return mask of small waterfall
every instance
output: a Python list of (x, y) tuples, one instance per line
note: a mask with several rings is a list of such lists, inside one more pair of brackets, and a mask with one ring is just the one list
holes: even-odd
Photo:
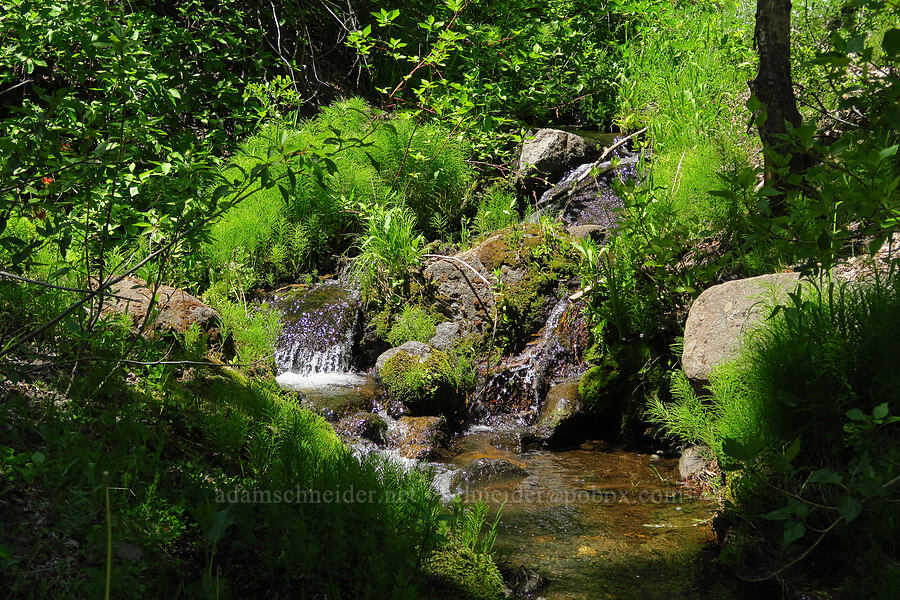
[(282, 314), (283, 331), (275, 355), (278, 374), (288, 373), (303, 377), (332, 373), (348, 373), (351, 369), (352, 351), (356, 338), (359, 314), (359, 299), (356, 293), (336, 285), (325, 284), (304, 288), (294, 289), (276, 294), (273, 304)]
[(579, 303), (573, 303), (566, 297), (554, 305), (537, 339), (529, 343), (520, 355), (504, 360), (488, 378), (480, 394), (485, 412), (490, 416), (513, 413), (526, 418), (537, 411), (554, 379), (573, 375), (583, 371), (581, 356), (586, 342), (587, 334), (583, 318), (583, 306)]

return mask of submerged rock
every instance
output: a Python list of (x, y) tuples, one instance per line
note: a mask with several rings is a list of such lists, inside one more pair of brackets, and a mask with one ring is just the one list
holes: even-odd
[[(208, 331), (214, 326), (219, 316), (218, 312), (205, 304), (200, 300), (180, 289), (163, 285), (155, 287), (136, 277), (127, 277), (108, 288), (109, 295), (104, 300), (102, 311), (103, 315), (116, 314), (126, 314), (131, 318), (135, 331), (144, 326), (145, 333), (172, 333), (183, 334), (196, 324), (202, 331)], [(151, 310), (151, 302), (155, 290), (156, 300)], [(152, 312), (149, 323), (143, 325), (148, 318), (148, 312)]]
[(485, 486), (502, 481), (520, 479), (527, 477), (528, 473), (525, 469), (505, 459), (482, 458), (472, 462), (453, 474), (450, 482), (452, 491), (462, 491)]
[(399, 419), (395, 427), (389, 432), (388, 439), (390, 445), (398, 450), (402, 457), (419, 460), (435, 458), (441, 454), (446, 444), (446, 419), (441, 416), (414, 417), (404, 416)]
[(783, 300), (787, 294), (795, 289), (800, 280), (800, 273), (779, 273), (726, 282), (710, 287), (695, 300), (690, 309), (685, 328), (682, 363), (685, 374), (695, 385), (708, 385), (709, 376), (714, 367), (736, 356), (741, 347), (743, 336), (765, 317), (763, 309), (767, 301), (778, 299)]

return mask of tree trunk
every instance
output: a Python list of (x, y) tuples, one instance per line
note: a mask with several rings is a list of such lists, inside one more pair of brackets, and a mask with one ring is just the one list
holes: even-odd
[[(792, 83), (790, 53), (790, 30), (791, 0), (757, 0), (755, 42), (759, 58), (758, 76), (750, 83), (751, 91), (761, 103), (761, 110), (766, 111), (767, 117), (758, 127), (765, 154), (765, 182), (771, 187), (783, 191), (787, 188), (785, 175), (779, 173), (772, 159), (772, 151), (785, 157), (790, 151), (790, 144), (775, 137), (787, 132), (786, 122), (797, 128), (803, 120), (797, 108)], [(806, 157), (796, 152), (791, 157), (790, 172), (802, 172), (806, 166)], [(772, 210), (776, 213), (784, 213), (784, 198), (773, 199)]]

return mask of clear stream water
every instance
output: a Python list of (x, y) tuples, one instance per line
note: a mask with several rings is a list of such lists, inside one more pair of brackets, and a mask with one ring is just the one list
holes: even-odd
[[(701, 547), (713, 538), (711, 522), (716, 506), (677, 487), (677, 460), (610, 447), (602, 442), (588, 442), (575, 449), (563, 451), (535, 450), (518, 453), (501, 442), (512, 433), (505, 425), (474, 425), (453, 440), (448, 459), (435, 465), (435, 488), (449, 500), (452, 496), (448, 483), (453, 472), (474, 460), (484, 458), (505, 459), (525, 469), (525, 479), (507, 480), (463, 493), (464, 502), (485, 501), (493, 511), (502, 510), (495, 551), (499, 564), (510, 569), (522, 567), (535, 571), (547, 580), (539, 595), (548, 600), (628, 598), (734, 597), (729, 591), (722, 595), (721, 582), (697, 585), (693, 564)], [(279, 353), (280, 383), (327, 404), (357, 400), (359, 406), (371, 407), (378, 391), (370, 377), (350, 370), (354, 331), (357, 325), (356, 295), (332, 285), (283, 293), (275, 301), (285, 315), (285, 331)], [(356, 450), (362, 453), (375, 451), (394, 458), (407, 469), (423, 465), (372, 445)], [(508, 382), (525, 384), (531, 397), (535, 382), (524, 376)], [(560, 306), (551, 312), (550, 320), (559, 320)], [(385, 414), (380, 415), (391, 425), (397, 424)], [(528, 362), (540, 361), (539, 357), (528, 355)]]

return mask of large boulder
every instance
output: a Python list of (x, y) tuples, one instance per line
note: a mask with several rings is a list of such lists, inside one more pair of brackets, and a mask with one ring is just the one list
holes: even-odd
[(496, 232), (469, 250), (446, 258), (433, 258), (422, 271), (432, 293), (435, 305), (451, 319), (452, 323), (441, 324), (439, 344), (449, 344), (470, 335), (489, 331), (494, 317), (494, 286), (503, 290), (503, 299), (499, 308), (505, 308), (508, 323), (514, 324), (525, 337), (530, 337), (544, 322), (555, 299), (557, 285), (574, 275), (578, 260), (567, 236), (550, 239), (538, 225), (519, 225)]
[(800, 280), (800, 273), (779, 273), (727, 282), (710, 287), (695, 300), (690, 309), (685, 329), (682, 363), (685, 374), (696, 386), (708, 385), (710, 374), (714, 367), (736, 356), (741, 347), (743, 335), (757, 324), (765, 316), (764, 307), (775, 301), (783, 300), (787, 294), (796, 288)]
[(517, 167), (521, 176), (534, 178), (535, 176), (551, 181), (558, 181), (566, 171), (577, 165), (594, 159), (597, 155), (596, 144), (574, 134), (555, 129), (544, 128), (536, 132), (533, 137), (529, 136), (523, 144), (519, 157)]
[(442, 415), (452, 418), (460, 417), (466, 408), (466, 389), (462, 389), (459, 379), (455, 375), (456, 363), (454, 358), (442, 351), (429, 352), (425, 357), (409, 353), (402, 349), (383, 362), (379, 372), (380, 378), (385, 390), (388, 403), (401, 402), (409, 413), (418, 416), (433, 416)]
[[(109, 288), (102, 307), (102, 314), (126, 314), (130, 316), (135, 330), (143, 329), (144, 333), (172, 333), (183, 334), (195, 324), (205, 331), (212, 329), (220, 315), (200, 300), (180, 289), (164, 285), (155, 287), (136, 277), (126, 277)], [(156, 302), (150, 307), (155, 290)]]

